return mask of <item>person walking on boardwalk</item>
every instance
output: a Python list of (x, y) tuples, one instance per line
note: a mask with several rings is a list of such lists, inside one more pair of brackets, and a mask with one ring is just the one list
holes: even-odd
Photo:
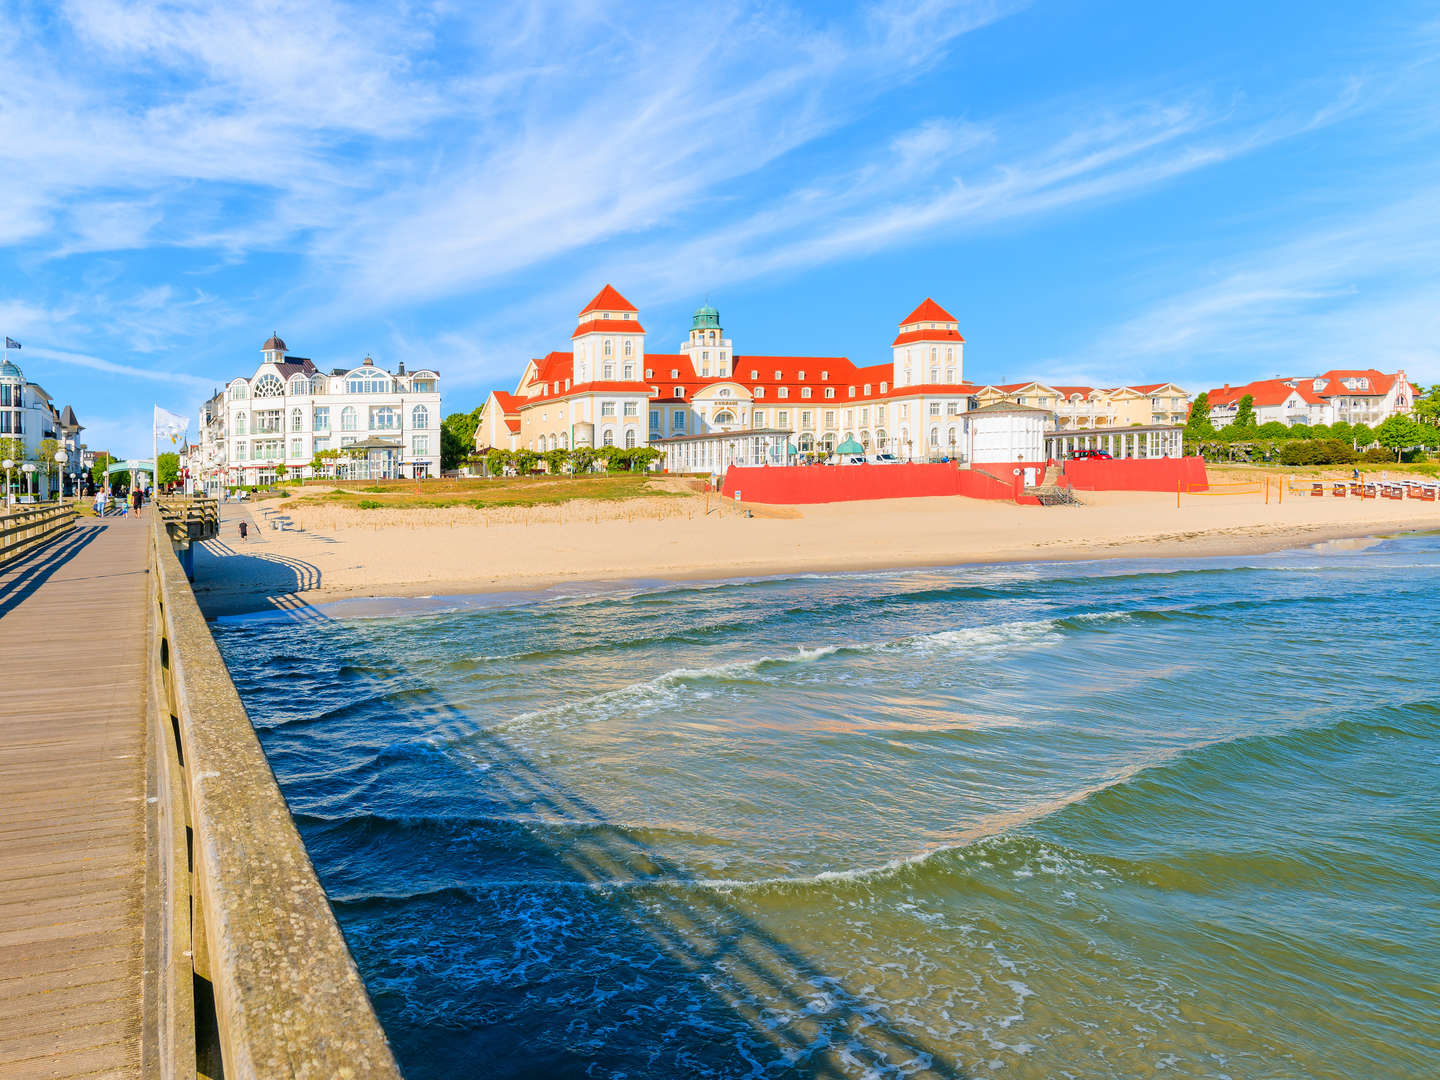
[(132, 490), (131, 497), (133, 507), (137, 518), (140, 516), (143, 505), (143, 491), (137, 486)]
[(248, 523), (242, 519), (238, 524), (239, 533), (242, 540), (246, 540), (248, 531)]

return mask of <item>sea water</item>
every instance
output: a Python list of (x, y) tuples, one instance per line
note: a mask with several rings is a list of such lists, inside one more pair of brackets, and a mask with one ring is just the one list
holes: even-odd
[(1440, 538), (1411, 537), (1243, 558), (981, 566), (372, 604), (217, 622), (217, 636), (407, 1077), (1189, 1077), (1404, 1078), (1440, 1075), (1440, 650), (1436, 643)]

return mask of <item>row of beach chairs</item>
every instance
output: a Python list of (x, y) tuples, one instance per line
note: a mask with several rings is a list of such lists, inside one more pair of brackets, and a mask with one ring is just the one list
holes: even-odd
[(1412, 480), (1396, 481), (1316, 481), (1311, 484), (1311, 496), (1322, 497), (1328, 493), (1337, 498), (1354, 497), (1365, 499), (1382, 498), (1398, 500), (1408, 499), (1433, 502), (1440, 501), (1440, 482)]

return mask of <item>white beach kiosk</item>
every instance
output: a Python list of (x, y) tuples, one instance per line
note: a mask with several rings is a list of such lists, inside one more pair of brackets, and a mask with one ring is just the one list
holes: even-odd
[(966, 416), (968, 459), (972, 466), (997, 465), (1002, 464), (1023, 470), (1025, 486), (1033, 486), (1039, 482), (1045, 468), (1046, 432), (1053, 426), (1055, 414), (1048, 410), (1006, 402), (999, 402), (970, 411)]

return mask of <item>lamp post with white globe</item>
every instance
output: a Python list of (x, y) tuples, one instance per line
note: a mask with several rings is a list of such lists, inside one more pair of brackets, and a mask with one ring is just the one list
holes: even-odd
[(33, 501), (34, 491), (34, 474), (37, 467), (31, 462), (25, 462), (21, 467), (21, 471), (26, 475), (27, 481), (27, 493)]
[(64, 467), (68, 459), (68, 453), (63, 447), (56, 450), (54, 457), (57, 467), (57, 502), (63, 501), (64, 493), (64, 483), (65, 471)]
[(11, 471), (14, 467), (15, 463), (13, 459), (7, 458), (0, 462), (4, 469), (6, 477), (5, 484), (5, 505), (10, 505), (12, 501), (12, 496), (10, 487), (11, 477)]

